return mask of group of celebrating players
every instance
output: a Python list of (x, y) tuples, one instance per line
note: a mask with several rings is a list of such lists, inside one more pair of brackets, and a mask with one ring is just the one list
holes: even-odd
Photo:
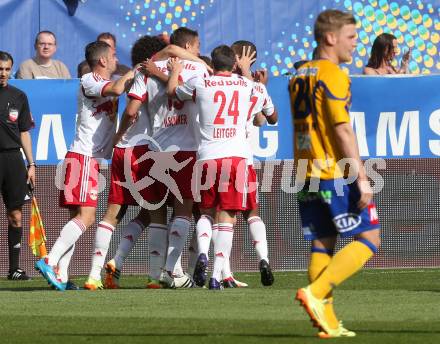
[[(115, 51), (104, 42), (92, 42), (85, 48), (85, 57), (92, 71), (81, 78), (78, 100), (79, 106), (75, 138), (64, 160), (64, 187), (60, 195), (60, 205), (71, 210), (71, 219), (64, 227), (48, 255), (36, 263), (36, 267), (55, 289), (62, 290), (76, 288), (68, 279), (67, 269), (77, 241), (83, 232), (95, 223), (99, 178), (99, 159), (112, 157), (110, 186), (107, 211), (97, 227), (91, 271), (84, 287), (89, 290), (118, 288), (120, 274), (124, 261), (144, 228), (148, 227), (149, 241), (149, 272), (146, 288), (185, 288), (206, 285), (210, 241), (214, 246), (213, 274), (209, 281), (209, 289), (246, 286), (233, 278), (229, 263), (236, 212), (243, 212), (249, 223), (251, 236), (256, 248), (263, 285), (271, 285), (274, 279), (269, 263), (265, 226), (258, 214), (256, 174), (252, 166), (253, 159), (249, 139), (252, 124), (277, 123), (277, 113), (264, 84), (268, 80), (265, 70), (251, 74), (250, 67), (256, 57), (256, 46), (249, 41), (237, 41), (231, 47), (223, 45), (213, 49), (211, 62), (199, 58), (200, 42), (196, 31), (183, 27), (174, 31), (170, 38), (171, 45), (166, 46), (159, 37), (144, 36), (135, 43), (132, 50), (132, 61), (135, 68), (116, 80), (111, 81), (117, 62)], [(140, 212), (123, 229), (122, 239), (114, 258), (105, 264), (106, 276), (102, 284), (101, 275), (113, 231), (124, 215), (128, 205), (140, 205)], [(182, 269), (181, 256), (190, 231), (193, 212), (197, 222), (190, 249), (190, 261), (187, 273)], [(127, 92), (128, 100), (116, 133), (117, 97)], [(173, 217), (167, 222), (167, 206), (173, 209)]]
[[(149, 272), (147, 288), (183, 288), (206, 285), (209, 250), (213, 241), (213, 269), (208, 289), (243, 286), (231, 273), (229, 261), (236, 215), (241, 211), (247, 220), (258, 258), (262, 285), (273, 285), (274, 279), (269, 263), (265, 226), (258, 214), (257, 184), (249, 138), (253, 126), (277, 122), (278, 115), (265, 87), (267, 76), (265, 71), (251, 72), (250, 68), (256, 57), (256, 47), (249, 41), (237, 41), (230, 47), (222, 44), (214, 49), (208, 62), (199, 57), (199, 41), (197, 32), (181, 27), (171, 35), (171, 45), (167, 46), (158, 38), (145, 36), (137, 41), (132, 51), (133, 70), (115, 81), (110, 79), (116, 67), (115, 51), (103, 42), (92, 42), (86, 48), (86, 59), (92, 71), (81, 78), (76, 137), (65, 159), (65, 180), (59, 203), (71, 210), (71, 219), (64, 227), (47, 257), (37, 261), (36, 268), (56, 290), (71, 289), (66, 271), (77, 240), (95, 221), (98, 185), (99, 159), (112, 157), (111, 182), (107, 212), (97, 228), (91, 271), (84, 287), (88, 289), (117, 288), (123, 263), (144, 228), (149, 230)], [(301, 64), (289, 85), (294, 126), (294, 163), (305, 172), (304, 188), (297, 195), (305, 238), (312, 241), (308, 273), (310, 284), (298, 290), (296, 296), (323, 338), (352, 337), (357, 335), (343, 326), (333, 308), (333, 289), (358, 271), (376, 252), (380, 244), (380, 227), (372, 193), (350, 121), (349, 111), (351, 99), (350, 79), (338, 66), (349, 61), (356, 46), (356, 22), (353, 14), (327, 9), (317, 17), (314, 29), (317, 46), (313, 60)], [(113, 231), (125, 212), (127, 205), (140, 205), (139, 214), (125, 226), (115, 257), (104, 263)], [(196, 230), (191, 240), (189, 265), (186, 273), (181, 266), (181, 254), (190, 231), (192, 215), (196, 218)], [(116, 133), (117, 97), (128, 90), (128, 102)], [(353, 237), (353, 241), (334, 254), (337, 236)], [(167, 206), (172, 207), (173, 217), (167, 222)], [(105, 263), (106, 277), (103, 285), (100, 275)], [(338, 162), (349, 160), (350, 168)]]

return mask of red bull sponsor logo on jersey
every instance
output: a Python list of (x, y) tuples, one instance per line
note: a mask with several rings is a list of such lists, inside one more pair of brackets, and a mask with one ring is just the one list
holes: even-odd
[(205, 88), (211, 87), (224, 86), (240, 86), (247, 87), (247, 83), (244, 79), (238, 78), (240, 79), (217, 80), (205, 79)]
[(95, 106), (94, 104), (93, 108), (96, 109), (92, 112), (92, 116), (94, 117), (102, 113), (106, 113), (112, 120), (116, 117), (118, 105), (118, 101), (113, 99), (111, 99)]

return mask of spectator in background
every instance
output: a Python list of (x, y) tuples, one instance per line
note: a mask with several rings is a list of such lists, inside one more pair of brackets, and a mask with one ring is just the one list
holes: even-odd
[[(9, 280), (28, 280), (29, 278), (23, 270), (19, 268), (19, 261), (22, 232), (22, 209), (28, 189), (27, 182), (35, 183), (35, 163), (33, 159), (31, 137), (29, 131), (34, 125), (29, 108), (28, 100), (25, 93), (15, 87), (8, 85), (9, 77), (12, 69), (13, 59), (9, 53), (0, 51), (0, 189), (7, 212), (8, 222)], [(27, 169), (24, 164), (20, 149), (22, 148), (28, 164)]]
[(400, 68), (398, 69), (391, 64), (398, 52), (397, 38), (393, 35), (388, 33), (383, 33), (376, 38), (372, 46), (370, 58), (364, 70), (364, 74), (369, 75), (403, 74), (408, 73), (408, 66), (411, 53), (411, 48), (403, 55)]
[(70, 73), (65, 64), (58, 60), (52, 59), (56, 51), (57, 47), (55, 34), (49, 31), (40, 31), (37, 35), (35, 41), (35, 48), (36, 54), (34, 58), (24, 61), (20, 66), (16, 76), (19, 79), (70, 79), (71, 77)]
[[(97, 36), (96, 41), (101, 41), (107, 43), (115, 52), (116, 50), (116, 38), (112, 33), (108, 32), (104, 32), (102, 33), (101, 33)], [(84, 60), (78, 65), (77, 70), (77, 74), (78, 78), (80, 78), (85, 74), (91, 72), (90, 66), (88, 64), (86, 60)], [(113, 75), (121, 76), (127, 73), (130, 69), (128, 66), (121, 64), (117, 63), (117, 68)]]

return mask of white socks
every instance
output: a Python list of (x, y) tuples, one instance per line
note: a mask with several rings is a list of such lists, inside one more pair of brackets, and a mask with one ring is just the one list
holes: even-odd
[(95, 246), (93, 255), (92, 260), (92, 265), (89, 277), (95, 280), (101, 280), (101, 271), (104, 265), (106, 257), (112, 236), (115, 227), (108, 223), (101, 221), (98, 225), (96, 232), (95, 239)]
[(206, 215), (202, 215), (197, 223), (196, 228), (197, 238), (198, 254), (204, 253), (208, 258), (208, 254), (212, 235), (212, 226), (213, 220), (210, 216)]
[(189, 250), (188, 267), (187, 272), (192, 276), (193, 276), (198, 256), (197, 236), (197, 232), (195, 231), (194, 231), (189, 245), (188, 252)]
[(48, 265), (54, 266), (58, 265), (60, 259), (67, 251), (70, 247), (74, 245), (79, 238), (86, 229), (86, 227), (79, 218), (74, 218), (65, 225), (61, 231), (59, 236), (51, 250), (48, 256)]
[(249, 230), (252, 242), (255, 248), (258, 259), (260, 262), (263, 258), (269, 263), (268, 254), (268, 248), (266, 234), (266, 228), (264, 222), (262, 222), (261, 218), (257, 216), (248, 218)]
[(189, 218), (180, 216), (176, 216), (170, 224), (169, 228), (168, 241), (168, 249), (166, 261), (166, 265), (165, 269), (170, 272), (174, 272), (175, 268), (178, 270), (182, 270), (181, 265), (176, 267), (176, 263), (178, 262), (182, 252), (187, 239), (191, 224)]
[(130, 222), (122, 229), (122, 233), (120, 242), (117, 249), (116, 253), (113, 259), (115, 260), (116, 269), (121, 270), (126, 259), (129, 254), (136, 243), (144, 228), (143, 224), (139, 220), (135, 219)]
[(218, 232), (217, 237), (214, 244), (214, 263), (212, 277), (216, 279), (217, 281), (221, 281), (222, 273), (224, 267), (225, 261), (229, 260), (230, 255), (232, 247), (233, 231), (233, 225), (229, 223), (218, 223)]
[(69, 248), (66, 252), (60, 259), (58, 263), (58, 269), (57, 274), (60, 279), (62, 283), (67, 283), (68, 279), (68, 268), (75, 249), (75, 244)]
[(214, 246), (218, 232), (218, 223), (216, 223), (212, 225), (212, 234), (211, 241), (213, 245)]
[(149, 263), (150, 261), (149, 273), (150, 277), (155, 279), (159, 279), (161, 273), (161, 269), (165, 266), (168, 243), (168, 233), (167, 226), (162, 224), (151, 223), (149, 226)]

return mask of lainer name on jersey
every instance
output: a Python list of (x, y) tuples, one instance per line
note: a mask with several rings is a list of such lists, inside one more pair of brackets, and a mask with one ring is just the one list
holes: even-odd
[(218, 138), (216, 139), (223, 138), (231, 138), (236, 136), (236, 128), (214, 128), (213, 134), (213, 138)]
[(163, 127), (167, 127), (179, 125), (186, 125), (187, 123), (187, 115), (183, 114), (179, 115), (167, 116), (163, 121)]

